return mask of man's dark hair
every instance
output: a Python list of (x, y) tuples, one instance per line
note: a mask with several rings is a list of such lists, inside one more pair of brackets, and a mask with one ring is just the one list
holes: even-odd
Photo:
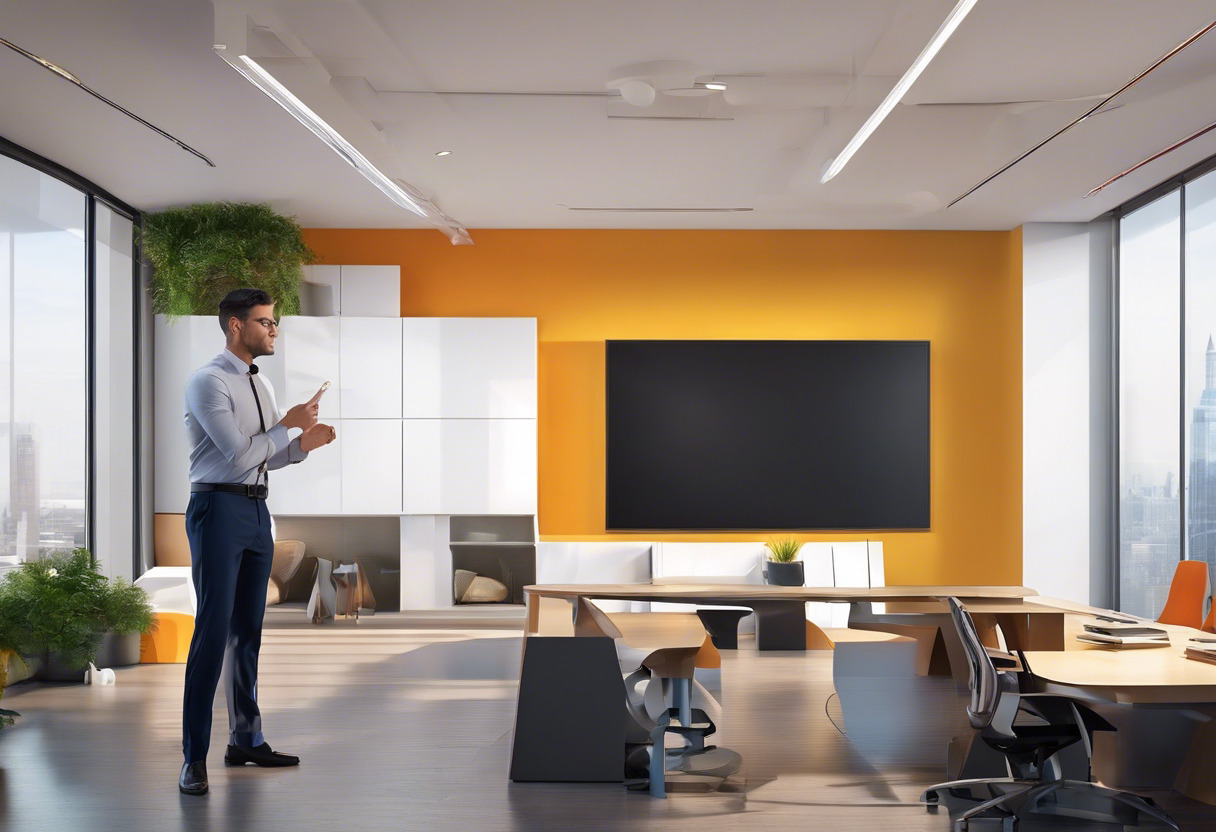
[(243, 322), (247, 320), (251, 309), (255, 306), (264, 305), (273, 305), (274, 301), (266, 291), (260, 289), (244, 288), (231, 291), (219, 304), (219, 321), (222, 329), (227, 337), (229, 332), (228, 323), (231, 318), (235, 317)]

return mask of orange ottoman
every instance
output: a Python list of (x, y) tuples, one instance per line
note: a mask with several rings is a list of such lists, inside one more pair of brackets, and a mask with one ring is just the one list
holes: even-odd
[(154, 627), (147, 633), (141, 636), (140, 663), (185, 663), (195, 626), (194, 616), (188, 614), (169, 612), (156, 612), (154, 616)]

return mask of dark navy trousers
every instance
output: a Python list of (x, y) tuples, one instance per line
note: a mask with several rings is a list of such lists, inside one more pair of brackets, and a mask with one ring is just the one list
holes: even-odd
[(215, 691), (222, 672), (229, 715), (230, 743), (248, 749), (263, 743), (260, 712), (257, 703), (257, 669), (269, 574), (271, 570), (273, 546), (269, 514), (264, 500), (223, 492), (192, 493), (186, 514), (186, 529), (192, 557), (192, 574), (197, 596), (195, 627), (186, 665), (183, 712), (183, 749), (186, 762), (205, 761), (209, 747)]

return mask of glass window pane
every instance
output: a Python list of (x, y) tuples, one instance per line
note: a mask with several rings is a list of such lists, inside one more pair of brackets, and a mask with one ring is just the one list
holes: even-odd
[(1119, 275), (1120, 447), (1119, 496), (1120, 607), (1129, 613), (1155, 619), (1162, 608), (1180, 553), (1179, 473), (1180, 463), (1179, 405), (1180, 397), (1180, 193), (1176, 191), (1122, 218), (1120, 225)]
[(1216, 333), (1216, 173), (1211, 173), (1186, 184), (1186, 410), (1188, 475), (1186, 482), (1187, 513), (1186, 558), (1206, 561), (1210, 565), (1216, 563), (1216, 341), (1212, 341)]
[(0, 479), (0, 568), (37, 556), (40, 549), (68, 549), (84, 545), (86, 500), (86, 398), (85, 196), (80, 191), (9, 158), (0, 156), (0, 301), (0, 453), (5, 469)]

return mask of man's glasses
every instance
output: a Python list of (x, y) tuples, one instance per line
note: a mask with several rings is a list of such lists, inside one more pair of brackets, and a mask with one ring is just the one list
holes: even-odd
[(264, 318), (252, 319), (268, 330), (277, 330), (279, 327), (279, 323), (271, 319)]

